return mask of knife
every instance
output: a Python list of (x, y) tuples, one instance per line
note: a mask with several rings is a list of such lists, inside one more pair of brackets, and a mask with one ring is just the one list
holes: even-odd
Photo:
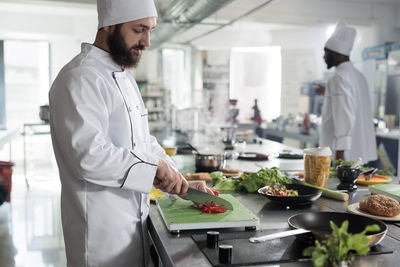
[[(216, 204), (219, 205), (223, 205), (223, 207), (229, 210), (233, 210), (233, 208), (232, 204), (228, 201), (224, 199), (208, 193), (198, 190), (189, 187), (187, 193), (186, 199), (200, 204), (204, 204), (208, 203), (209, 205), (212, 201)], [(155, 185), (161, 182), (156, 176), (153, 184)]]
[(190, 187), (189, 187), (187, 192), (186, 199), (195, 202), (202, 204), (209, 204), (213, 202), (218, 205), (223, 205), (223, 207), (229, 210), (233, 210), (233, 208), (232, 204), (228, 201), (224, 199), (208, 193), (194, 189)]
[(368, 181), (378, 170), (379, 169), (376, 168), (372, 169), (363, 173), (365, 176), (365, 180)]

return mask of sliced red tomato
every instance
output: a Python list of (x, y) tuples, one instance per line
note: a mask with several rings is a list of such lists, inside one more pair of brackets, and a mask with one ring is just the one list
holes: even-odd
[(203, 204), (202, 213), (223, 213), (227, 211), (227, 209), (222, 206), (224, 205), (219, 205), (215, 204), (213, 201), (209, 204)]

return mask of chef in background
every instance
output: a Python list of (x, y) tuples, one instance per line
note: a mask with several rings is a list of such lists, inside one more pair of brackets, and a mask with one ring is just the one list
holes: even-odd
[(358, 71), (349, 60), (349, 56), (356, 36), (356, 30), (342, 22), (339, 22), (333, 34), (327, 41), (324, 48), (325, 53), (324, 58), (328, 69), (335, 67), (335, 71), (333, 77), (328, 80), (326, 88), (320, 85), (316, 90), (317, 94), (324, 95), (324, 102), (322, 110), (322, 122), (319, 135), (319, 146), (329, 146), (334, 152), (335, 159), (340, 159), (348, 161), (355, 161), (360, 156), (365, 164), (366, 163), (377, 159), (377, 152), (375, 132), (373, 124), (373, 115), (371, 109), (371, 104), (369, 91), (367, 82), (363, 74)]
[[(185, 197), (189, 185), (183, 176), (173, 166), (172, 162), (153, 136), (149, 134), (148, 115), (135, 80), (126, 69), (136, 67), (144, 49), (150, 46), (150, 33), (156, 25), (156, 10), (153, 0), (97, 0), (99, 26), (94, 44), (83, 43), (81, 47), (81, 52), (62, 69), (53, 83), (49, 94), (51, 135), (62, 186), (61, 195), (61, 209), (63, 230), (68, 267), (108, 267), (147, 266), (149, 247), (147, 227), (147, 221), (149, 210), (149, 193), (156, 177), (158, 178), (156, 187), (166, 192)], [(201, 182), (190, 186), (211, 193)]]

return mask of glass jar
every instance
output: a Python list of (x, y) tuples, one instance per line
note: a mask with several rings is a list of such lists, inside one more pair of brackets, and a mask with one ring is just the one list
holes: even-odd
[(317, 186), (326, 188), (328, 184), (330, 172), (330, 167), (332, 151), (329, 147), (319, 147), (317, 148), (310, 148), (304, 150), (304, 172), (305, 182), (312, 184)]

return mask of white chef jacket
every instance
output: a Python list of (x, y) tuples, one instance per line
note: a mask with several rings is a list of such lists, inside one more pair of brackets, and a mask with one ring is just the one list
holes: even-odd
[(364, 163), (377, 159), (377, 152), (375, 132), (373, 124), (373, 117), (371, 109), (371, 104), (367, 81), (363, 75), (355, 68), (351, 62), (344, 62), (337, 66), (334, 75), (328, 82), (326, 88), (322, 113), (322, 122), (319, 137), (319, 142), (320, 146), (329, 146), (333, 150), (344, 150), (345, 158), (347, 160), (355, 161), (358, 157), (362, 158)]
[(146, 265), (148, 248), (146, 221), (149, 210), (149, 195), (157, 168), (159, 156), (170, 161), (154, 137), (149, 134), (147, 112), (136, 83), (132, 76), (115, 63), (108, 52), (89, 44), (82, 44), (82, 51), (61, 70), (54, 82), (49, 93), (50, 111), (50, 123), (53, 146), (59, 170), (62, 187), (61, 196), (62, 220), (68, 267), (101, 266), (135, 266)]

